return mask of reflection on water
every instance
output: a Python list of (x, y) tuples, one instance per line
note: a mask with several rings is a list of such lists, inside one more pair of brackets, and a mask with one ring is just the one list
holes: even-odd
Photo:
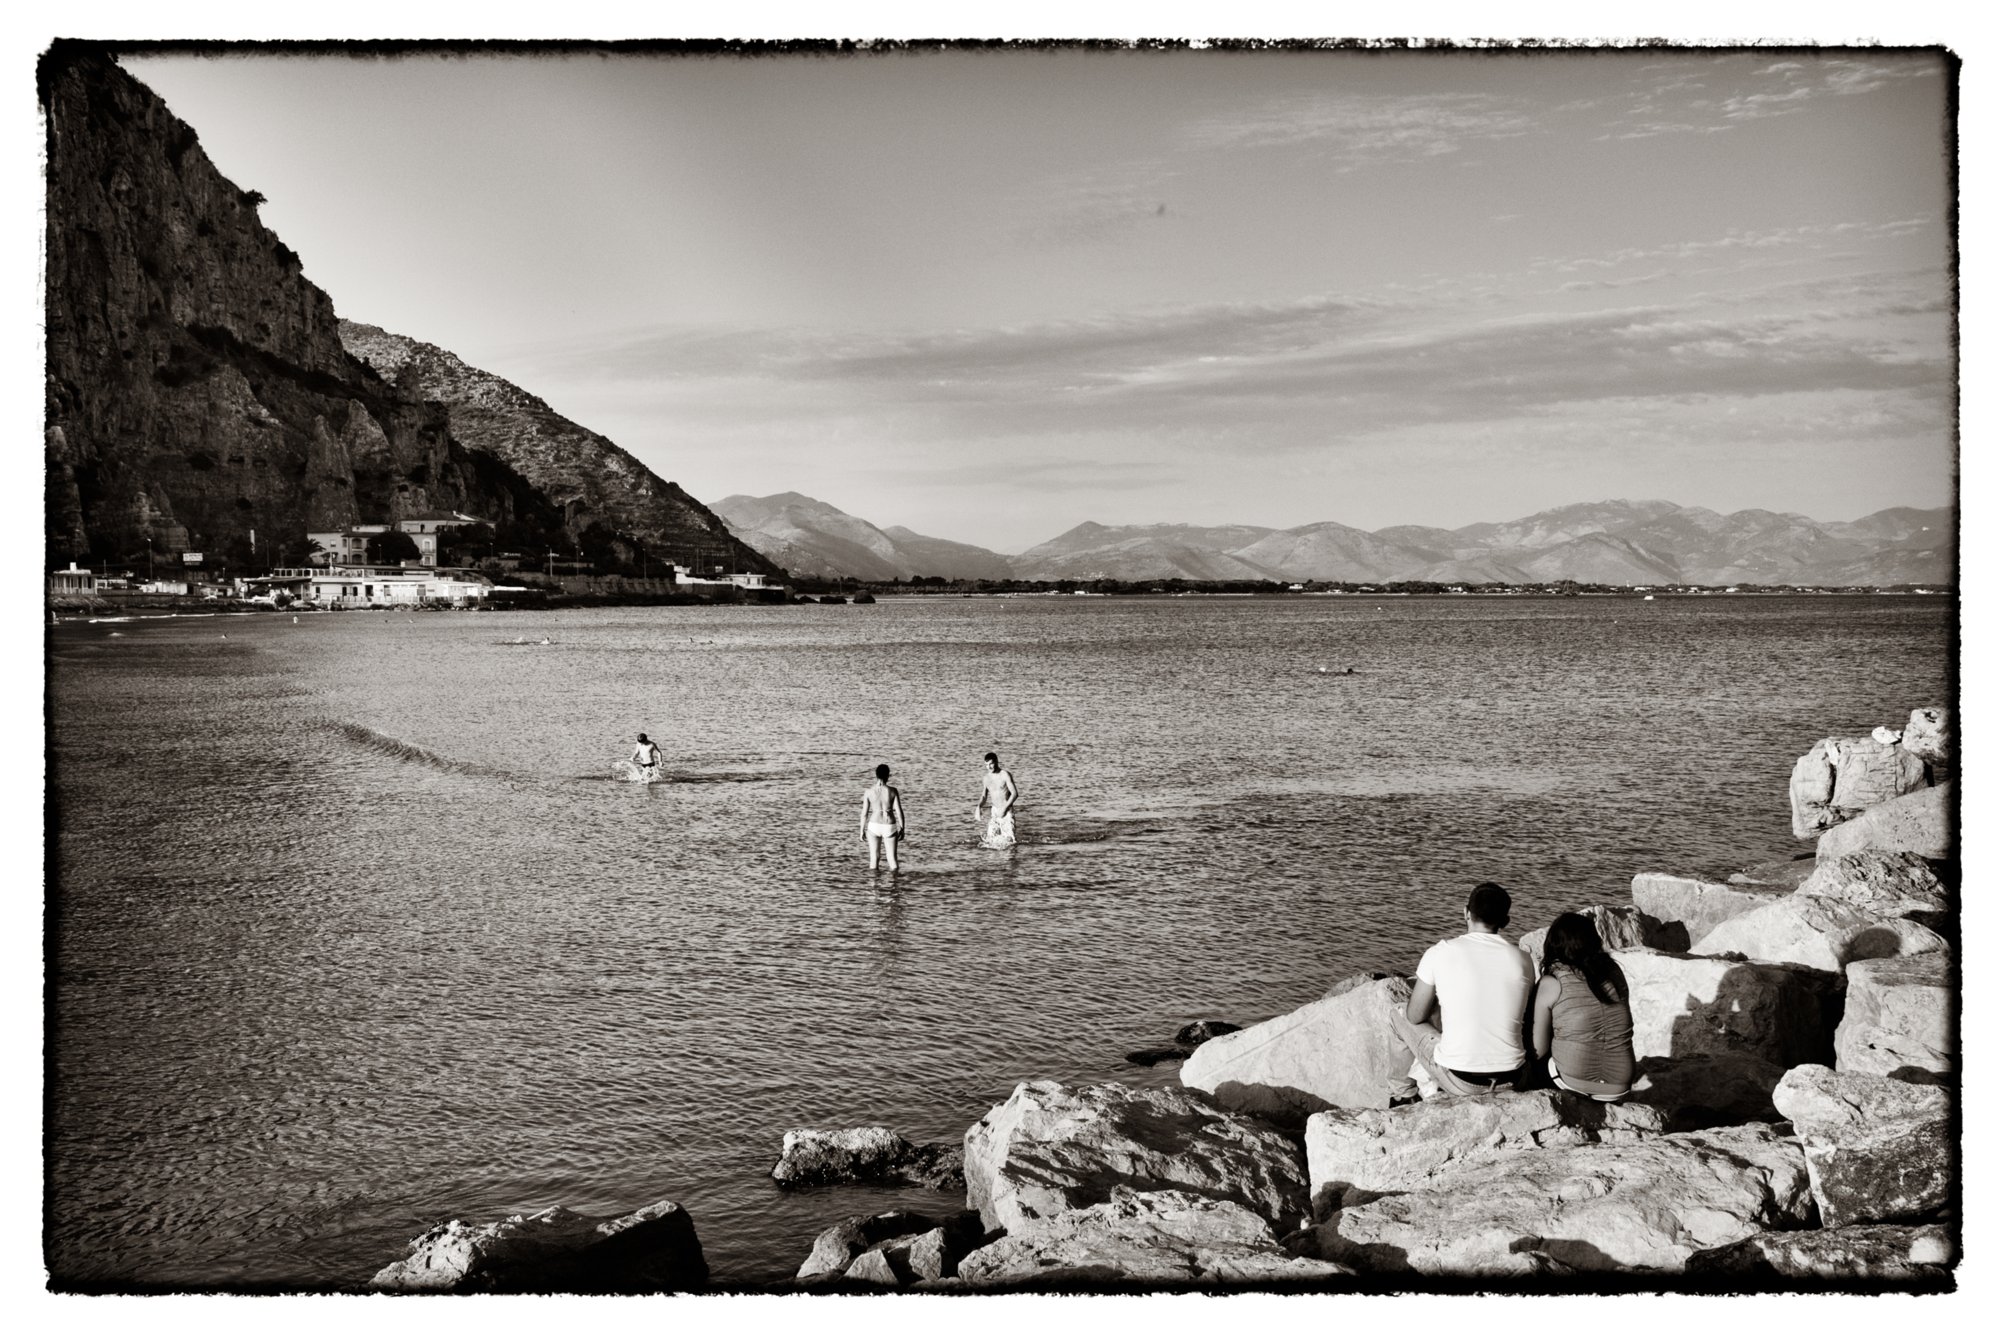
[[(1453, 922), (1468, 884), (1492, 877), (1514, 888), (1523, 921), (1624, 892), (1634, 870), (1736, 866), (1792, 853), (1784, 793), (1792, 759), (1822, 734), (1859, 731), (1944, 697), (1948, 608), (1911, 599), (1820, 597), (1727, 602), (1268, 599), (888, 601), (872, 608), (658, 608), (516, 616), (359, 614), (183, 621), (61, 626), (53, 645), (53, 790), (59, 821), (48, 1242), (57, 1274), (169, 1285), (352, 1285), (439, 1218), (488, 1219), (554, 1202), (605, 1214), (669, 1197), (688, 1205), (720, 1279), (785, 1277), (824, 1225), (895, 1203), (947, 1210), (957, 1197), (863, 1191), (780, 1194), (766, 1178), (785, 1128), (881, 1123), (923, 1140), (955, 1137), (1023, 1077), (1172, 1084), (1177, 1070), (1124, 1061), (1196, 1017), (1246, 1022), (1290, 1008), (1355, 970), (1406, 966)], [(901, 873), (869, 875), (856, 829), (861, 789), (879, 760), (892, 762), (911, 825)], [(1018, 848), (983, 849), (973, 815), (986, 749), (998, 750), (1021, 785)], [(647, 786), (609, 778), (642, 729), (663, 744), (671, 779)], [(547, 632), (546, 648), (488, 649)]]

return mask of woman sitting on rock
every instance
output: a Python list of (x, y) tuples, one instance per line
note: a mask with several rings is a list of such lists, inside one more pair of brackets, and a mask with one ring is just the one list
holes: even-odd
[(1547, 1058), (1550, 1077), (1556, 1087), (1610, 1103), (1628, 1095), (1635, 1072), (1628, 984), (1617, 962), (1605, 952), (1593, 922), (1583, 914), (1563, 913), (1554, 920), (1546, 933), (1540, 979), (1534, 994), (1533, 1042), (1536, 1058)]

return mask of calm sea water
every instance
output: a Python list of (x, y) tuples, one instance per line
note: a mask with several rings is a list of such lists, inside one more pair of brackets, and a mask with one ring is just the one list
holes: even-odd
[[(691, 1210), (716, 1278), (745, 1284), (790, 1275), (826, 1224), (900, 1203), (946, 1211), (959, 1197), (851, 1189), (784, 1195), (766, 1180), (787, 1127), (887, 1124), (916, 1139), (953, 1139), (1023, 1078), (1176, 1083), (1122, 1060), (1199, 1016), (1247, 1022), (1292, 1008), (1357, 969), (1404, 967), (1455, 925), (1468, 886), (1491, 877), (1515, 891), (1518, 929), (1571, 905), (1624, 898), (1635, 870), (1727, 869), (1792, 854), (1784, 789), (1792, 760), (1822, 734), (1858, 732), (1946, 698), (1950, 606), (1921, 598), (902, 600), (869, 607), (667, 608), (523, 614), (320, 614), (60, 626), (51, 647), (52, 797), (57, 814), (47, 1253), (56, 1276), (169, 1286), (355, 1286), (443, 1217), (486, 1220), (555, 1203), (607, 1215), (670, 1197)], [(870, 877), (855, 828), (868, 770), (892, 762), (911, 822), (902, 873)], [(972, 814), (986, 749), (998, 749), (1023, 790), (1016, 851), (982, 850)], [(642, 728), (663, 744), (674, 781), (645, 787), (608, 778)]]

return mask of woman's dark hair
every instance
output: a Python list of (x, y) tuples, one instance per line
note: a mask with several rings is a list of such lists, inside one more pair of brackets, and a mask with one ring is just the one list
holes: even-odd
[(1594, 995), (1601, 1003), (1614, 1004), (1629, 1002), (1629, 988), (1621, 969), (1613, 958), (1604, 951), (1599, 935), (1591, 919), (1581, 913), (1567, 912), (1558, 916), (1548, 928), (1543, 945), (1542, 976), (1550, 975), (1555, 965), (1566, 965), (1582, 976)]
[(874, 773), (877, 778), (885, 781), (889, 778), (891, 773), (890, 768), (887, 764), (880, 764), (875, 769)]

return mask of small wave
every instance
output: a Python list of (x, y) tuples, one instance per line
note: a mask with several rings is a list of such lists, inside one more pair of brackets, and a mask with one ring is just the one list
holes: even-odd
[[(648, 784), (707, 784), (768, 782), (782, 778), (776, 773), (725, 771), (665, 771)], [(610, 772), (581, 774), (573, 777), (576, 781), (626, 783), (641, 783), (614, 768)]]
[(512, 783), (516, 779), (510, 773), (494, 768), (443, 756), (422, 747), (351, 722), (335, 722), (329, 727), (353, 743), (399, 761), (483, 779), (495, 779)]

